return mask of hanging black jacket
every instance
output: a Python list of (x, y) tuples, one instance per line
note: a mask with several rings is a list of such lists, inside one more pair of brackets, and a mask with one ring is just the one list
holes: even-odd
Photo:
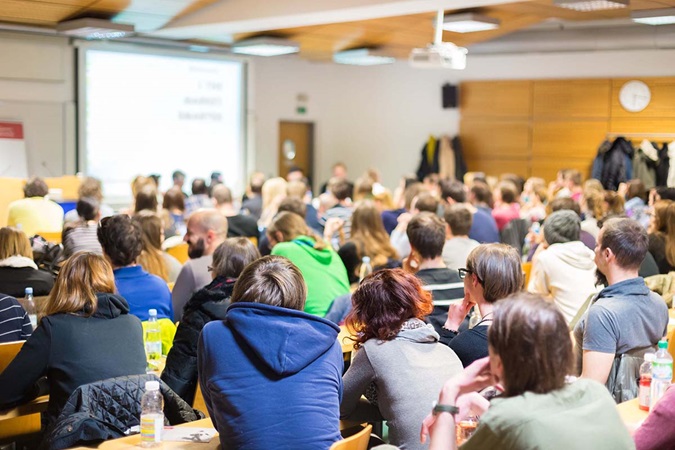
[(428, 142), (423, 145), (421, 152), (421, 157), (420, 164), (417, 170), (416, 174), (419, 181), (423, 181), (424, 177), (432, 173), (439, 173), (439, 146), (440, 140), (436, 140), (434, 146), (433, 155), (433, 159), (431, 160), (428, 159), (427, 154)]
[[(660, 149), (658, 149), (658, 153), (659, 161), (656, 167), (656, 186), (659, 187), (663, 186), (667, 186), (668, 175), (670, 168), (670, 164), (668, 152), (669, 151), (667, 143), (664, 143)], [(658, 147), (656, 144), (655, 146), (657, 149)]]
[[(617, 190), (620, 183), (625, 182), (632, 177), (632, 167), (631, 162), (634, 155), (634, 150), (631, 144), (625, 138), (619, 137), (608, 147), (601, 146), (597, 158), (602, 159), (602, 168), (600, 180), (604, 188), (608, 190)], [(606, 149), (605, 154), (601, 153)]]
[(229, 300), (236, 280), (221, 277), (217, 277), (210, 284), (194, 293), (184, 308), (184, 313), (175, 335), (173, 345), (167, 357), (166, 366), (160, 378), (175, 392), (189, 404), (193, 404), (197, 383), (197, 346), (199, 336), (205, 324), (213, 320), (222, 320), (226, 317), (227, 308), (230, 304)]

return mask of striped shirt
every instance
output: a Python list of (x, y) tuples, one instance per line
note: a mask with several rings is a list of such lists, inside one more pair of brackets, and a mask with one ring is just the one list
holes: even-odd
[(4, 294), (0, 294), (0, 342), (10, 342), (20, 340), (25, 340), (32, 335), (32, 327), (28, 315), (24, 309), (15, 298)]
[(102, 249), (97, 236), (97, 223), (78, 223), (78, 225), (68, 229), (64, 233), (64, 239), (63, 243), (64, 251), (64, 256), (67, 258), (80, 251), (87, 251), (102, 254)]
[(427, 317), (427, 321), (432, 324), (437, 332), (441, 335), (441, 330), (447, 319), (448, 309), (450, 304), (461, 302), (464, 297), (464, 283), (460, 278), (457, 270), (446, 268), (433, 268), (418, 271), (416, 275), (422, 282), (424, 290), (431, 292), (433, 300), (434, 308), (431, 314)]

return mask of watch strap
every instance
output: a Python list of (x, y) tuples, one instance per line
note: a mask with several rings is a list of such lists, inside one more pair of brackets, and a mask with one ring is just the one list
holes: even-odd
[(439, 404), (435, 404), (432, 411), (434, 415), (437, 415), (441, 413), (446, 412), (452, 414), (453, 416), (459, 412), (459, 408), (457, 406), (453, 405)]

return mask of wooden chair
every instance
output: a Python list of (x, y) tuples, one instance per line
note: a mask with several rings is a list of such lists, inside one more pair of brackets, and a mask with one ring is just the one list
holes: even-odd
[(18, 353), (22, 347), (25, 341), (13, 341), (15, 342), (0, 343), (0, 373), (5, 370), (5, 369)]
[(522, 269), (524, 277), (524, 288), (527, 289), (532, 269), (532, 262), (531, 261), (522, 263)]
[(62, 242), (62, 231), (56, 232), (37, 231), (39, 232), (34, 233), (40, 236), (41, 236), (50, 243), (59, 244)]
[(168, 254), (176, 258), (181, 264), (185, 264), (189, 259), (188, 252), (188, 244), (184, 242), (172, 247), (168, 248), (166, 251)]
[(330, 450), (367, 450), (368, 445), (370, 438), (372, 430), (372, 425), (368, 425), (360, 431), (340, 441), (334, 443), (330, 448)]
[(247, 237), (257, 248), (258, 246), (258, 238), (254, 236), (251, 236)]

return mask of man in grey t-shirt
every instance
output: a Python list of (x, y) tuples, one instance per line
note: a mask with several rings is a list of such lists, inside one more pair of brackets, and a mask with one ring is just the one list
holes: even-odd
[(668, 321), (668, 309), (662, 298), (648, 289), (642, 278), (638, 276), (638, 270), (647, 253), (648, 241), (645, 229), (637, 222), (631, 219), (610, 219), (604, 225), (599, 234), (595, 251), (595, 262), (600, 273), (607, 281), (607, 287), (601, 291), (584, 316), (575, 327), (574, 334), (578, 349), (582, 351), (582, 377), (594, 379), (599, 382), (606, 383), (615, 356), (633, 350), (654, 346), (666, 334)]

